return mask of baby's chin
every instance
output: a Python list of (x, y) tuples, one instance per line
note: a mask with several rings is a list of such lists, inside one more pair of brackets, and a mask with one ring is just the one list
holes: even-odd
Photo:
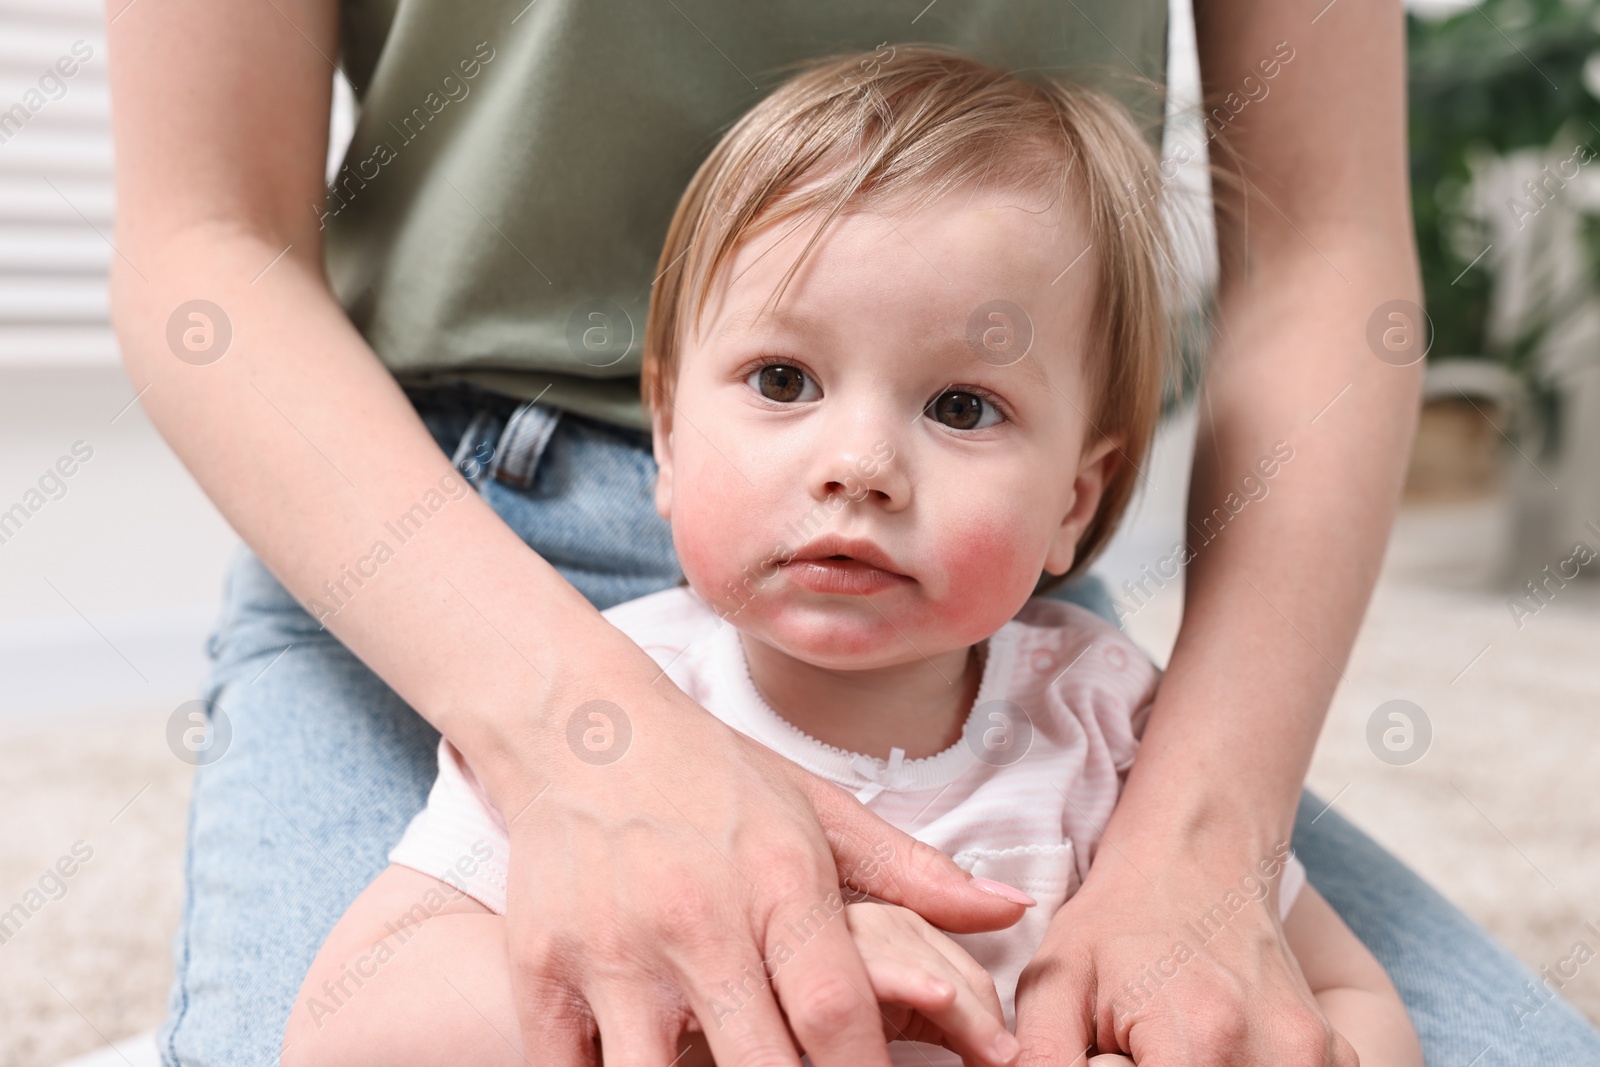
[(862, 597), (828, 598), (833, 602), (801, 604), (772, 598), (767, 603), (751, 602), (736, 614), (724, 617), (744, 633), (801, 662), (829, 670), (871, 670), (920, 661), (982, 641), (1003, 623), (1003, 619), (990, 626), (953, 625), (933, 610), (909, 611), (887, 602), (879, 609)]
[[(853, 632), (837, 626), (822, 631), (812, 626), (796, 625), (783, 621), (774, 624), (746, 625), (743, 620), (735, 622), (743, 632), (794, 659), (818, 668), (840, 671), (868, 670), (897, 666), (922, 658), (903, 638), (885, 626), (886, 633), (863, 628)], [(946, 650), (940, 647), (933, 654)]]

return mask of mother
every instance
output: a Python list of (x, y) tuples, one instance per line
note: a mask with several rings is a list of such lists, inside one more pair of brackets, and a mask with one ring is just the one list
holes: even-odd
[[(592, 1063), (597, 1032), (612, 1067), (672, 1062), (680, 1029), (843, 876), (954, 929), (991, 926), (1006, 909), (951, 864), (722, 725), (675, 688), (595, 610), (677, 580), (668, 533), (648, 503), (652, 465), (636, 399), (637, 349), (656, 256), (675, 199), (718, 132), (778, 81), (777, 65), (804, 56), (917, 39), (950, 43), (1010, 69), (1162, 76), (1166, 0), (979, 0), (870, 4), (854, 0), (426, 0), (108, 1), (120, 209), (111, 295), (127, 368), (153, 421), (246, 543), (231, 569), (206, 692), (231, 720), (232, 748), (195, 778), (184, 916), (162, 1056), (172, 1065), (269, 1063), (298, 983), (323, 934), (372, 875), (427, 792), (437, 729), (464, 751), (513, 825), (510, 907), (526, 1047), (538, 1067)], [(1090, 1042), (1185, 1066), (1353, 1064), (1289, 962), (1272, 908), (1245, 909), (1177, 982), (1152, 978), (1186, 921), (1207, 911), (1292, 833), (1313, 880), (1392, 972), (1435, 1064), (1600, 1062), (1600, 1039), (1562, 1004), (1514, 1034), (1509, 1003), (1532, 976), (1368, 838), (1299, 792), (1312, 747), (1374, 582), (1414, 425), (1419, 371), (1375, 360), (1363, 337), (1375, 307), (1419, 295), (1406, 192), (1402, 23), (1396, 3), (1216, 0), (1195, 12), (1208, 95), (1246, 99), (1260, 64), (1293, 49), (1269, 93), (1216, 126), (1238, 154), (1249, 199), (1221, 198), (1219, 319), (1191, 494), (1191, 514), (1205, 517), (1280, 439), (1296, 449), (1268, 505), (1235, 522), (1190, 565), (1184, 623), (1136, 766), (1093, 874), (1057, 920), (1019, 995), (1025, 1062), (1069, 1064)], [(715, 1037), (721, 1063), (795, 1064), (789, 1029), (820, 1067), (888, 1063), (861, 963), (842, 928), (827, 928)], [(333, 58), (356, 86), (362, 116), (331, 196), (322, 187)], [(620, 707), (605, 754), (568, 740), (576, 709), (598, 698)], [(627, 885), (598, 881), (581, 859), (604, 847), (639, 877)]]

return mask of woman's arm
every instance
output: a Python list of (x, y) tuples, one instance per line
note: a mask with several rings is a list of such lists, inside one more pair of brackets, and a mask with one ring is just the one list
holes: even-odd
[[(757, 972), (783, 930), (854, 871), (857, 884), (955, 929), (989, 929), (1015, 921), (1021, 907), (979, 891), (952, 862), (885, 825), (850, 798), (736, 735), (660, 677), (659, 669), (518, 538), (478, 495), (469, 493), (448, 503), (325, 623), (330, 631), (463, 751), (513, 825), (510, 912), (514, 980), (529, 1048), (551, 1048), (549, 1063), (582, 1063), (594, 1028), (666, 1052), (687, 1012), (709, 1013), (724, 981)], [(337, 16), (334, 0), (283, 0), (226, 7), (194, 0), (108, 1), (119, 212), (111, 283), (113, 315), (127, 370), (152, 421), (226, 518), (293, 595), (306, 605), (385, 534), (385, 523), (417, 505), (455, 472), (395, 382), (345, 316), (325, 282), (318, 227)], [(820, 1065), (889, 1064), (863, 965), (842, 924), (828, 924), (774, 980), (789, 1023)], [(723, 1063), (797, 1063), (772, 990), (759, 988), (750, 1007), (710, 1037)], [(565, 740), (570, 712), (595, 697), (623, 707), (634, 729), (626, 759), (603, 768), (579, 761)], [(219, 305), (231, 326), (231, 346), (213, 363), (181, 358), (168, 344), (169, 317), (195, 298)], [(868, 860), (887, 841), (892, 860)]]
[[(1240, 916), (1172, 981), (1146, 978), (1196, 921), (1287, 838), (1310, 755), (1368, 601), (1396, 508), (1416, 419), (1421, 366), (1398, 367), (1378, 359), (1365, 340), (1369, 317), (1392, 299), (1421, 300), (1406, 184), (1403, 11), (1395, 0), (1337, 0), (1326, 8), (1261, 0), (1206, 0), (1195, 4), (1201, 67), (1208, 102), (1257, 95), (1221, 128), (1239, 157), (1244, 196), (1217, 189), (1221, 285), (1189, 502), (1191, 548), (1182, 627), (1126, 788), (1082, 892), (1066, 904), (1019, 992), (1020, 1037), (1037, 1063), (1052, 1049), (1075, 1055), (1093, 1040), (1133, 1049), (1139, 1062), (1214, 1065), (1322, 1065), (1336, 1044), (1339, 1064), (1354, 1064), (1347, 1046), (1333, 1037), (1268, 918)], [(1210, 517), (1280, 441), (1294, 451), (1270, 483), (1270, 493), (1222, 525)], [(1277, 56), (1281, 66), (1262, 98), (1260, 62)]]

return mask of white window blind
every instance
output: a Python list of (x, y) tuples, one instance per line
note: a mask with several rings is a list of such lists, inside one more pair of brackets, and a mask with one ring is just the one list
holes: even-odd
[[(118, 366), (118, 349), (110, 324), (106, 281), (112, 257), (114, 191), (104, 15), (100, 0), (0, 0), (0, 367)], [(342, 76), (336, 76), (329, 146), (329, 171), (334, 171), (352, 132), (354, 100)], [(120, 18), (139, 18), (138, 0), (131, 5)]]
[(97, 0), (0, 0), (0, 366), (111, 365), (118, 361), (110, 327), (105, 282), (111, 256), (113, 191), (103, 16)]

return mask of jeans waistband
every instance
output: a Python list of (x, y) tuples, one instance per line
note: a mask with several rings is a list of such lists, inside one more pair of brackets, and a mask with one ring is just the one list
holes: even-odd
[[(513, 396), (466, 383), (450, 383), (438, 385), (402, 385), (403, 391), (424, 421), (456, 426), (454, 448), (441, 441), (457, 469), (475, 486), (486, 476), (520, 489), (529, 489), (541, 459), (560, 427), (565, 426), (585, 437), (608, 436), (647, 453), (651, 450), (650, 434), (630, 427), (616, 425), (541, 402)], [(435, 433), (445, 432), (442, 424)]]
[(519, 398), (464, 383), (444, 385), (402, 385), (402, 390), (419, 414), (437, 413), (472, 414), (485, 410), (496, 416), (506, 417), (524, 402)]

